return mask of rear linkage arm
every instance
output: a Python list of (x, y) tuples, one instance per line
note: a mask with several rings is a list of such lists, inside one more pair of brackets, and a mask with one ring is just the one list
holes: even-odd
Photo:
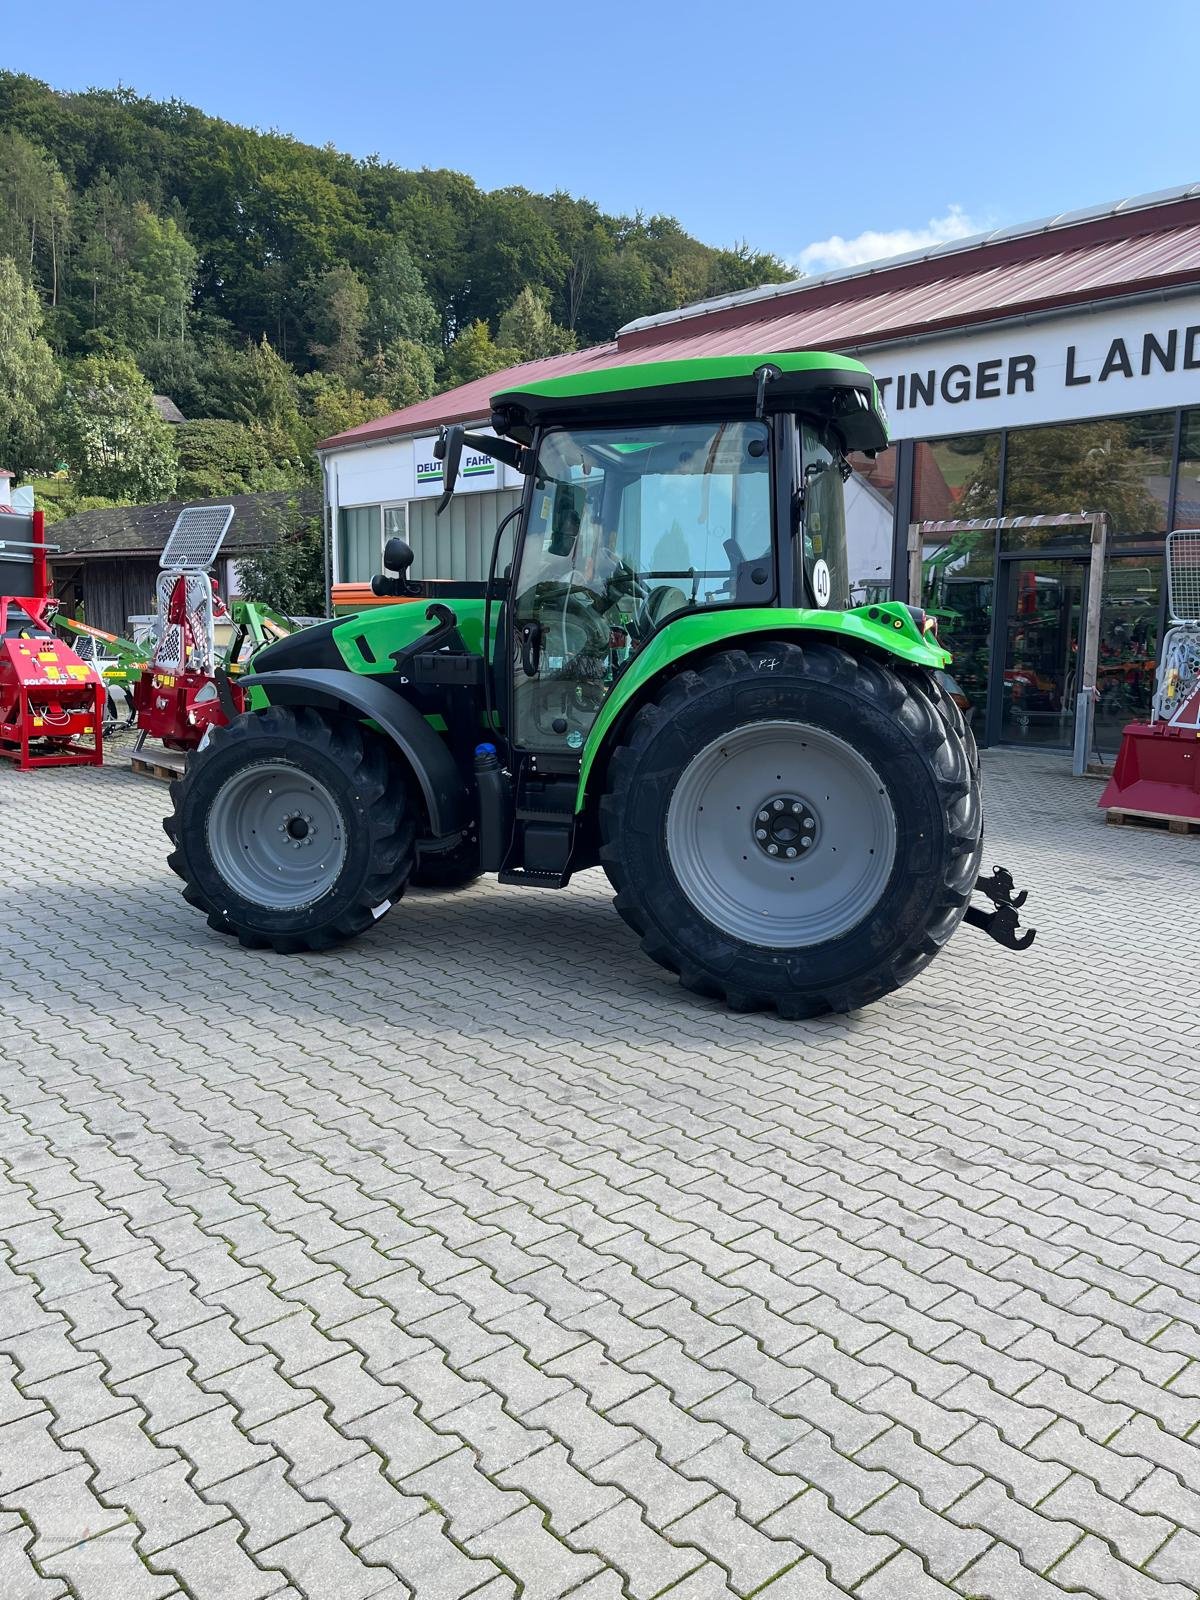
[(1027, 890), (1014, 894), (1014, 877), (1004, 868), (996, 865), (990, 877), (979, 877), (974, 888), (993, 902), (993, 911), (985, 911), (969, 905), (964, 920), (981, 929), (999, 943), (1009, 949), (1022, 950), (1029, 948), (1036, 936), (1036, 930), (1030, 928), (1018, 933), (1020, 925), (1017, 911), (1027, 900)]

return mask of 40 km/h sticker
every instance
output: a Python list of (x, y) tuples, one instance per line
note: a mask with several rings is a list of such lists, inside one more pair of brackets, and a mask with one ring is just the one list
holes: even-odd
[(812, 570), (812, 583), (817, 606), (823, 608), (827, 606), (831, 597), (831, 576), (829, 567), (825, 560), (819, 558), (814, 564)]

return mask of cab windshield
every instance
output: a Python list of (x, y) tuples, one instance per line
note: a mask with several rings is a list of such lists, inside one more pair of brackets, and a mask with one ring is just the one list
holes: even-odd
[(528, 629), (516, 676), (518, 736), (529, 748), (579, 748), (615, 675), (668, 618), (686, 609), (770, 601), (774, 588), (771, 533), (770, 440), (766, 423), (739, 421), (549, 431), (541, 442), (513, 603), (518, 634)]

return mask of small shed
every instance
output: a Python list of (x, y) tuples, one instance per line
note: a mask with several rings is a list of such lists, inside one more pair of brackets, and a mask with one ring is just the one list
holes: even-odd
[[(60, 547), (49, 556), (52, 587), (67, 613), (78, 614), (81, 607), (89, 623), (111, 632), (124, 633), (127, 617), (153, 612), (160, 555), (183, 503), (168, 502), (153, 505), (107, 508), (83, 512), (46, 528), (47, 543)], [(314, 488), (224, 496), (188, 504), (232, 504), (235, 514), (215, 572), (220, 590), (226, 598), (237, 593), (236, 561), (270, 547), (283, 535), (321, 512), (320, 490)]]

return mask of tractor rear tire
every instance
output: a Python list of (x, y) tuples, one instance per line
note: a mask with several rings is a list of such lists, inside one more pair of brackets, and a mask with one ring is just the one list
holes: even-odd
[(350, 720), (307, 708), (273, 706), (213, 728), (205, 746), (190, 757), (184, 777), (170, 785), (174, 811), (163, 825), (174, 846), (168, 863), (184, 882), (183, 898), (205, 913), (213, 930), (236, 935), (245, 948), (271, 948), (281, 953), (330, 948), (370, 928), (403, 894), (413, 865), (417, 815), (403, 776), (380, 739)]
[(913, 979), (943, 947), (964, 916), (979, 869), (982, 817), (978, 776), (956, 708), (947, 711), (930, 678), (850, 654), (835, 644), (772, 642), (718, 654), (696, 670), (682, 670), (637, 712), (611, 761), (600, 809), (601, 861), (616, 892), (615, 905), (653, 959), (678, 974), (684, 987), (742, 1011), (774, 1007), (786, 1019), (857, 1009)]

